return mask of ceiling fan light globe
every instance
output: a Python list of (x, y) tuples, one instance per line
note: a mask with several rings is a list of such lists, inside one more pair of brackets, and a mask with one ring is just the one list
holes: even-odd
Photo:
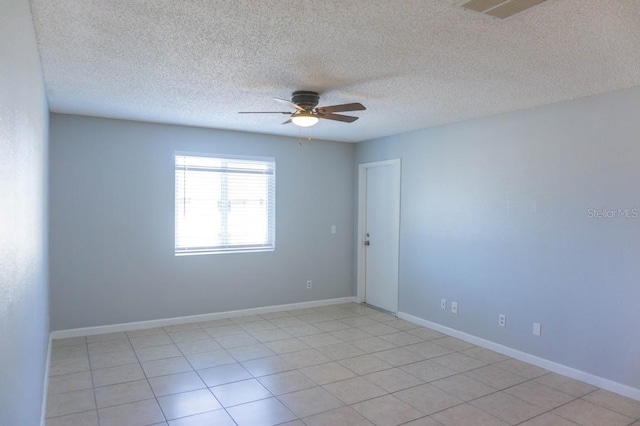
[(296, 125), (300, 127), (309, 127), (313, 126), (318, 123), (319, 119), (315, 115), (308, 113), (299, 113), (295, 114), (291, 117), (291, 121)]

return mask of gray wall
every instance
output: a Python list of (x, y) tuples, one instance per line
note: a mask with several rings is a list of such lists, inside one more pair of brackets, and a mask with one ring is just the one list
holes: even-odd
[[(300, 146), (296, 139), (197, 128), (51, 114), (50, 181), (50, 264), (52, 329), (59, 330), (192, 315), (350, 296), (354, 294), (353, 249), (354, 145), (334, 142), (310, 141)], [(174, 256), (174, 151), (276, 157), (276, 250), (272, 252), (182, 256)], [(313, 279), (313, 289), (306, 290), (306, 279)], [(337, 225), (337, 234), (330, 234), (331, 225)]]
[(48, 113), (29, 4), (27, 0), (3, 0), (0, 4), (0, 425), (35, 425), (40, 423), (48, 340), (48, 307), (46, 233), (46, 190), (45, 183), (46, 169)]
[[(640, 217), (589, 218), (589, 209), (629, 209), (628, 215), (640, 214), (640, 119), (640, 88), (633, 89), (494, 117), (434, 128), (362, 143), (357, 146), (356, 163), (395, 158), (402, 158), (402, 194), (400, 280), (400, 311), (640, 389), (640, 307)], [(460, 303), (457, 316), (439, 308), (440, 298)], [(532, 322), (541, 322), (543, 337), (532, 336)], [(507, 314), (507, 328), (497, 326), (499, 313)]]

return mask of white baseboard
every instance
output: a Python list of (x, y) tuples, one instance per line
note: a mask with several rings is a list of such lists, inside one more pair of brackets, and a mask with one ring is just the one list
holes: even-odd
[(505, 346), (423, 319), (400, 311), (397, 316), (402, 319), (437, 331), (484, 348), (488, 349), (551, 371), (598, 387), (633, 399), (640, 401), (640, 389), (638, 389), (616, 382), (561, 364), (536, 356)]
[(51, 339), (57, 339), (92, 335), (159, 327), (197, 322), (202, 322), (248, 315), (252, 315), (291, 310), (309, 308), (354, 302), (355, 297), (345, 297), (341, 298), (328, 299), (280, 305), (262, 307), (239, 310), (196, 315), (127, 323), (56, 331), (51, 332)]
[(41, 410), (41, 418), (40, 425), (45, 426), (46, 422), (47, 401), (48, 397), (48, 392), (49, 378), (51, 357), (52, 347), (52, 340), (51, 336), (49, 336), (47, 352), (45, 368), (44, 381), (43, 394)]

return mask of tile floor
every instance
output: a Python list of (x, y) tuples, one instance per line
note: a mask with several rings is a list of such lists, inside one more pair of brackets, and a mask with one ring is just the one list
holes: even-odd
[(330, 306), (158, 328), (57, 340), (53, 342), (48, 395), (47, 426), (221, 425), (257, 426), (266, 425), (337, 425), (490, 426), (512, 425), (535, 426), (640, 426), (640, 403), (519, 361), (357, 304), (343, 304)]

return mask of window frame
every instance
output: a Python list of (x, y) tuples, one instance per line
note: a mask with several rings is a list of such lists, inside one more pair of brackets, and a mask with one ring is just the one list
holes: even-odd
[[(234, 155), (211, 153), (195, 152), (175, 151), (173, 156), (174, 176), (174, 256), (183, 256), (234, 253), (250, 253), (275, 251), (276, 243), (276, 157)], [(271, 176), (271, 182), (267, 191), (267, 241), (263, 244), (231, 244), (215, 245), (204, 247), (178, 246), (178, 190), (177, 185), (178, 157), (212, 158), (217, 160), (242, 161), (264, 163), (267, 167), (268, 172), (263, 174)], [(239, 174), (251, 172), (236, 171)]]

